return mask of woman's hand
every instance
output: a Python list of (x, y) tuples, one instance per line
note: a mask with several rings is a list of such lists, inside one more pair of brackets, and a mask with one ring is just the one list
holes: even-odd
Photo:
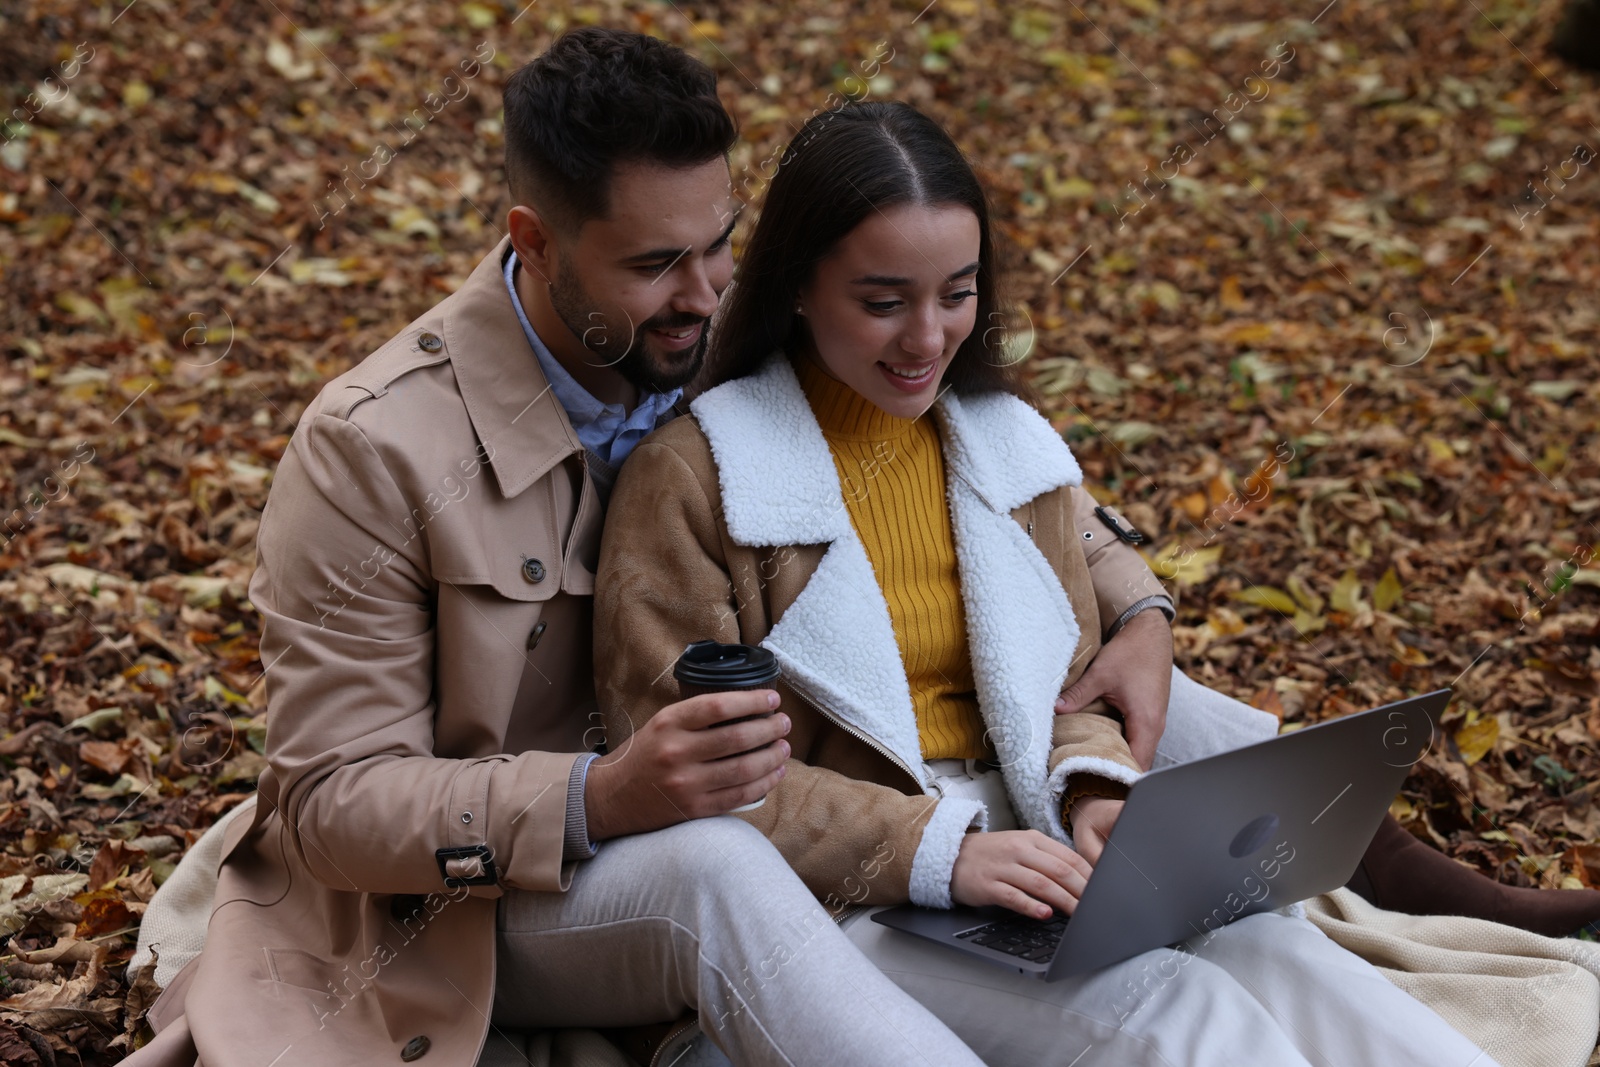
[(1123, 808), (1125, 801), (1102, 797), (1083, 797), (1073, 804), (1070, 816), (1073, 839), (1079, 853), (1091, 865), (1097, 864), (1113, 827)]
[(1031, 918), (1048, 919), (1054, 910), (1071, 915), (1093, 868), (1084, 857), (1037, 830), (968, 833), (963, 841), (952, 872), (951, 895), (957, 902), (971, 906), (1000, 905)]

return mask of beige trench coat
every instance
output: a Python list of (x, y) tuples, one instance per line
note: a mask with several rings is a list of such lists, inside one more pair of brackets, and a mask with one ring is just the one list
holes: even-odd
[[(330, 1067), (371, 1063), (474, 1064), (493, 1003), (496, 898), (506, 889), (562, 891), (572, 875), (562, 858), (567, 782), (576, 756), (596, 743), (590, 648), (601, 511), (575, 435), (524, 336), (500, 277), (509, 242), (503, 239), (459, 289), (322, 391), (301, 419), (279, 469), (262, 522), (251, 599), (264, 617), (260, 656), (268, 672), (269, 736), (256, 819), (231, 826), (206, 947), (149, 1013), (158, 1038), (127, 1062), (215, 1067)], [(436, 850), (487, 846), (498, 881), (448, 888)], [(453, 873), (482, 874), (482, 858), (467, 855)]]

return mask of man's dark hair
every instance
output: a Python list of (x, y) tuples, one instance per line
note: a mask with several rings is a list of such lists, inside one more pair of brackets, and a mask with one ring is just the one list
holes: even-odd
[(514, 202), (532, 205), (559, 228), (573, 233), (587, 220), (607, 215), (610, 180), (618, 163), (646, 162), (673, 167), (697, 166), (727, 153), (736, 138), (736, 127), (717, 96), (714, 73), (682, 49), (640, 33), (586, 26), (563, 33), (548, 50), (512, 74), (503, 90), (506, 174)]
[(975, 327), (955, 353), (943, 380), (960, 395), (1005, 391), (1031, 400), (1017, 361), (1006, 353), (1004, 325), (1009, 321), (1008, 307), (1000, 290), (998, 260), (985, 193), (969, 161), (939, 124), (905, 103), (864, 101), (813, 115), (788, 146), (769, 187), (756, 225), (743, 251), (735, 279), (713, 332), (702, 384), (705, 388), (755, 372), (775, 350), (797, 355), (808, 342), (806, 319), (795, 310), (798, 293), (812, 276), (818, 263), (866, 218), (896, 204), (963, 205), (978, 219), (980, 235)]

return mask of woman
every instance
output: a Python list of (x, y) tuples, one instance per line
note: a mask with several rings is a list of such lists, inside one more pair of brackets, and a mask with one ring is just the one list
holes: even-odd
[[(706, 638), (765, 645), (782, 666), (781, 711), (791, 719), (787, 774), (746, 819), (766, 833), (816, 894), (829, 904), (998, 904), (1037, 918), (1073, 909), (1138, 767), (1112, 717), (1054, 714), (1056, 695), (1080, 676), (1099, 647), (1101, 621), (1075, 519), (1082, 475), (1062, 439), (1026, 402), (991, 326), (1002, 319), (986, 202), (970, 166), (939, 126), (905, 105), (861, 104), (818, 115), (801, 130), (773, 181), (714, 344), (711, 389), (635, 451), (611, 503), (596, 600), (600, 699), (613, 745), (677, 696), (669, 666), (689, 641)], [(1431, 1012), (1298, 918), (1268, 913), (1228, 926), (1191, 955), (1152, 953), (1082, 978), (1042, 984), (882, 928), (859, 911), (844, 921), (850, 939), (991, 1063), (1487, 1064), (1489, 1059)]]

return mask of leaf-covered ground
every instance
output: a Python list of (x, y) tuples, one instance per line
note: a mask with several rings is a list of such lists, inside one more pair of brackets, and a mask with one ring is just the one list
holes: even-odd
[(1014, 263), (1015, 343), (1092, 481), (1154, 539), (1150, 553), (1183, 589), (1177, 644), (1190, 671), (1295, 725), (1445, 684), (1457, 689), (1439, 741), (1408, 782), (1396, 813), (1446, 851), (1509, 883), (1555, 887), (1600, 882), (1594, 786), (1600, 730), (1600, 569), (1590, 560), (1600, 513), (1596, 292), (1600, 292), (1600, 89), (1549, 52), (1559, 5), (1529, 0), (890, 2), (767, 4), (193, 0), (17, 0), (0, 13), (4, 122), (0, 149), (0, 756), (0, 1061), (110, 1063), (126, 1053), (152, 988), (125, 971), (142, 908), (190, 843), (253, 786), (266, 727), (255, 617), (245, 598), (257, 519), (293, 424), (316, 389), (459, 284), (497, 237), (503, 212), (499, 94), (504, 78), (566, 26), (593, 21), (655, 32), (714, 67), (744, 135), (732, 161), (737, 187), (757, 201), (779, 148), (805, 117), (846, 97), (904, 98), (938, 116), (982, 167)]

